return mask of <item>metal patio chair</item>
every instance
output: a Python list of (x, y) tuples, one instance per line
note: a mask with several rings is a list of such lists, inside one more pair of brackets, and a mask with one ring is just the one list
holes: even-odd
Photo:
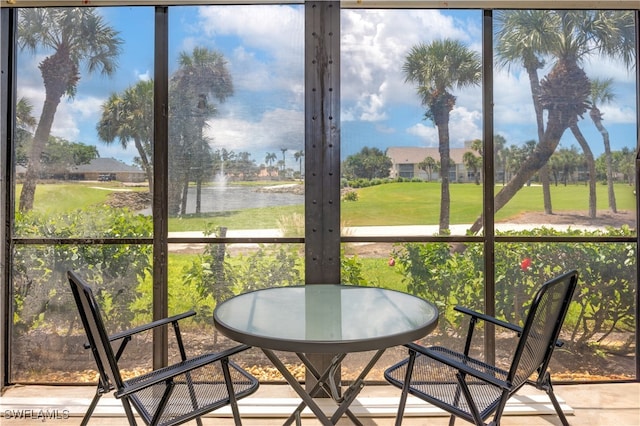
[[(405, 345), (409, 350), (409, 357), (391, 367), (385, 371), (385, 379), (393, 385), (402, 389), (395, 425), (401, 425), (408, 393), (452, 414), (448, 425), (453, 426), (457, 417), (480, 426), (493, 414), (493, 418), (489, 425), (499, 425), (507, 400), (527, 383), (547, 393), (563, 425), (567, 426), (568, 422), (553, 392), (548, 366), (554, 347), (563, 345), (557, 339), (577, 283), (578, 273), (574, 270), (547, 281), (536, 293), (529, 308), (523, 328), (465, 308), (455, 307), (459, 311), (470, 316), (470, 322), (463, 354), (443, 347), (426, 347), (413, 343)], [(517, 333), (518, 340), (508, 371), (468, 356), (475, 324), (479, 321), (485, 321)]]
[[(196, 314), (191, 311), (108, 336), (96, 300), (90, 287), (74, 271), (68, 271), (68, 278), (88, 340), (87, 348), (91, 349), (99, 374), (98, 388), (81, 424), (86, 425), (102, 395), (115, 390), (114, 396), (121, 400), (130, 425), (137, 424), (131, 406), (135, 408), (141, 419), (148, 425), (176, 425), (195, 419), (202, 426), (200, 416), (226, 405), (231, 405), (235, 424), (241, 425), (237, 401), (255, 392), (259, 385), (257, 379), (229, 360), (230, 356), (250, 348), (244, 344), (218, 353), (209, 353), (191, 358), (187, 358), (180, 331), (178, 321)], [(169, 324), (173, 326), (181, 358), (181, 362), (126, 380), (121, 377), (118, 362), (126, 347), (135, 334)], [(120, 342), (115, 354), (112, 345)]]

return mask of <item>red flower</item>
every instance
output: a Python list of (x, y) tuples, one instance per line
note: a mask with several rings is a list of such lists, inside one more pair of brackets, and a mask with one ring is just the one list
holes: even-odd
[(392, 256), (389, 260), (388, 265), (392, 267), (395, 266), (395, 260)]
[(529, 270), (531, 266), (532, 262), (530, 258), (524, 258), (520, 264), (521, 270), (525, 272)]

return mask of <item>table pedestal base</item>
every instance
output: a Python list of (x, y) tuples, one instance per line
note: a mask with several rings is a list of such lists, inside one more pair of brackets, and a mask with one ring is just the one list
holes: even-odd
[[(357, 426), (363, 425), (348, 408), (364, 386), (364, 379), (385, 351), (385, 349), (378, 350), (367, 364), (353, 383), (345, 389), (344, 394), (340, 395), (339, 389), (334, 379), (337, 369), (347, 354), (338, 354), (333, 357), (328, 367), (323, 372), (319, 372), (304, 353), (295, 353), (317, 381), (311, 390), (307, 392), (275, 354), (272, 350), (262, 348), (262, 350), (297, 394), (301, 397), (302, 401), (291, 416), (285, 421), (284, 426), (289, 425), (295, 421), (297, 426), (301, 426), (301, 412), (307, 406), (324, 426), (335, 425), (345, 413)], [(322, 389), (339, 405), (330, 419), (313, 399)]]

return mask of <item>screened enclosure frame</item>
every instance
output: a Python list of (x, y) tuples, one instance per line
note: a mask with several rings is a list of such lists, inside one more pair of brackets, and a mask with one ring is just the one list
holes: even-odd
[[(484, 178), (483, 205), (484, 233), (480, 235), (422, 236), (387, 236), (365, 237), (340, 235), (340, 202), (340, 176), (340, 133), (340, 84), (340, 9), (356, 8), (444, 8), (473, 9), (482, 11), (482, 87), (483, 135), (485, 152), (493, 152), (494, 123), (493, 110), (493, 8), (570, 8), (593, 7), (593, 2), (567, 1), (396, 1), (280, 1), (135, 1), (92, 1), (91, 6), (155, 6), (154, 121), (154, 157), (153, 238), (96, 239), (84, 238), (23, 238), (12, 236), (15, 196), (13, 189), (14, 155), (12, 144), (15, 127), (17, 7), (78, 6), (78, 1), (2, 0), (0, 12), (1, 106), (0, 126), (2, 183), (0, 193), (2, 200), (0, 241), (2, 245), (0, 308), (1, 324), (0, 355), (2, 359), (2, 387), (11, 384), (10, 351), (12, 301), (11, 254), (15, 246), (28, 245), (89, 244), (144, 244), (153, 246), (153, 318), (166, 317), (168, 284), (167, 259), (169, 245), (184, 243), (252, 243), (303, 244), (305, 248), (305, 280), (307, 284), (340, 282), (340, 247), (342, 243), (397, 243), (414, 242), (479, 243), (484, 248), (485, 313), (495, 315), (495, 247), (497, 243), (516, 242), (536, 243), (541, 242), (568, 243), (593, 242), (634, 244), (636, 249), (635, 358), (635, 381), (640, 379), (640, 349), (637, 344), (640, 339), (640, 296), (637, 288), (640, 275), (640, 236), (628, 237), (527, 237), (496, 235), (494, 219), (494, 156), (484, 156), (482, 174)], [(167, 196), (168, 176), (168, 120), (158, 117), (166, 117), (168, 98), (168, 22), (169, 6), (232, 4), (305, 4), (305, 135), (304, 150), (315, 155), (305, 155), (305, 237), (195, 238), (169, 238)], [(635, 10), (636, 44), (636, 62), (640, 41), (639, 10), (637, 1), (611, 1), (598, 2), (599, 8)], [(154, 367), (167, 365), (167, 330), (154, 333)], [(484, 343), (489, 362), (495, 351), (495, 335), (486, 332)], [(635, 192), (640, 190), (640, 158), (638, 154), (636, 162)], [(640, 202), (636, 196), (636, 224), (640, 224)], [(636, 85), (640, 88), (640, 71), (636, 65)], [(636, 120), (640, 124), (640, 104), (636, 109)], [(636, 133), (636, 152), (640, 142)], [(319, 364), (329, 361), (316, 359)]]

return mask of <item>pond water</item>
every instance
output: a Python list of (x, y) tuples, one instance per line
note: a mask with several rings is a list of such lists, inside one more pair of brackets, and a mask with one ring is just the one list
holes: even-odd
[[(211, 186), (203, 187), (201, 193), (201, 213), (232, 211), (251, 208), (259, 208), (275, 206), (304, 204), (304, 195), (284, 192), (260, 192), (258, 187), (237, 186), (229, 185), (217, 185)], [(196, 195), (196, 188), (189, 188), (187, 203), (187, 214), (191, 213), (195, 213)]]

